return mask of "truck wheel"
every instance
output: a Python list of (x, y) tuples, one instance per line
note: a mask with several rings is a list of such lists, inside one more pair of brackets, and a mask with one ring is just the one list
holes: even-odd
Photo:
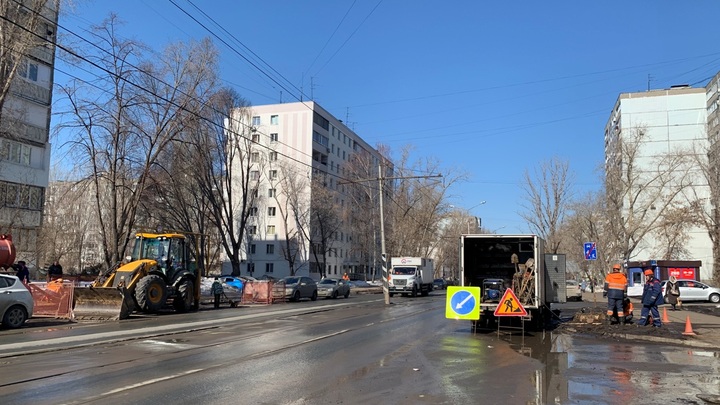
[(389, 297), (393, 297), (394, 295), (394, 293), (389, 293)]
[(5, 327), (13, 329), (21, 327), (24, 324), (28, 317), (26, 309), (19, 305), (15, 305), (7, 310), (2, 320), (2, 323)]
[(137, 301), (142, 311), (151, 313), (158, 312), (165, 305), (167, 298), (167, 289), (164, 281), (159, 275), (151, 274), (144, 277), (138, 282), (135, 293)]
[(192, 309), (194, 302), (194, 285), (191, 280), (185, 279), (178, 284), (177, 289), (177, 293), (173, 301), (173, 306), (177, 312), (186, 312)]
[(414, 285), (411, 293), (411, 297), (417, 297), (417, 289)]

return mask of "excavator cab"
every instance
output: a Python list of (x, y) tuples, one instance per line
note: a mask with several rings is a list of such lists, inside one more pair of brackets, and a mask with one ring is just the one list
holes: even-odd
[(179, 312), (184, 312), (198, 308), (200, 280), (196, 262), (192, 257), (193, 251), (186, 235), (178, 233), (155, 234), (151, 233), (137, 233), (131, 255), (122, 264), (94, 282), (90, 289), (76, 289), (76, 295), (74, 311), (76, 319), (109, 320), (127, 318), (133, 310), (149, 313), (156, 313), (170, 304)]

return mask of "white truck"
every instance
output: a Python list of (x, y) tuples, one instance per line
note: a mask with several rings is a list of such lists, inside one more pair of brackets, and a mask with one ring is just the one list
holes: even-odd
[(433, 260), (428, 258), (412, 257), (395, 257), (391, 259), (391, 266), (388, 278), (389, 295), (392, 297), (395, 293), (399, 293), (405, 296), (409, 295), (415, 297), (419, 293), (423, 296), (427, 296), (433, 288), (433, 275), (434, 273)]
[(494, 313), (507, 289), (511, 289), (528, 314), (526, 318), (537, 328), (541, 328), (550, 317), (550, 304), (554, 302), (566, 302), (565, 256), (561, 254), (544, 254), (544, 240), (536, 235), (461, 234), (460, 245), (460, 272), (462, 286), (480, 286), (481, 297), (480, 310), (480, 324), (488, 327), (496, 321)]

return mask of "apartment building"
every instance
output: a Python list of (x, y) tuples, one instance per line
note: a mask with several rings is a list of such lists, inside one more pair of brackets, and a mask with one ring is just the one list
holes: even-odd
[[(279, 278), (294, 273), (319, 278), (323, 273), (329, 277), (340, 277), (344, 272), (357, 273), (359, 267), (367, 264), (361, 257), (367, 257), (367, 252), (361, 252), (354, 243), (355, 231), (352, 217), (344, 214), (352, 209), (353, 202), (343, 181), (348, 174), (348, 166), (353, 157), (363, 156), (371, 167), (377, 168), (381, 158), (380, 154), (351, 129), (316, 103), (304, 102), (254, 106), (245, 115), (250, 122), (241, 124), (251, 128), (252, 162), (251, 178), (258, 181), (257, 197), (253, 203), (243, 245), (241, 272), (256, 277), (266, 275)], [(324, 224), (315, 219), (332, 211), (334, 217)], [(290, 268), (289, 253), (295, 258), (292, 272)], [(322, 215), (315, 211), (329, 209)], [(373, 221), (366, 213), (365, 221)]]
[[(620, 141), (632, 139), (640, 130), (646, 134), (638, 144), (637, 154), (634, 160), (634, 172), (636, 176), (631, 187), (638, 188), (626, 195), (635, 197), (650, 213), (627, 212), (632, 209), (637, 210), (638, 206), (629, 201), (623, 201), (620, 217), (651, 218), (664, 202), (663, 198), (668, 198), (674, 208), (689, 204), (687, 200), (696, 199), (710, 208), (710, 188), (696, 159), (704, 159), (709, 144), (707, 130), (706, 88), (694, 88), (684, 85), (662, 90), (620, 94), (605, 127), (605, 155), (606, 175), (615, 167), (629, 164), (621, 160)], [(648, 260), (681, 259), (702, 261), (701, 278), (710, 280), (713, 263), (712, 245), (707, 230), (700, 227), (694, 226), (686, 229), (687, 239), (682, 243), (683, 257), (662, 257), (667, 251), (667, 240), (657, 232), (645, 236), (634, 253), (633, 260)], [(669, 198), (673, 187), (678, 187), (677, 183), (664, 183), (653, 178), (661, 169), (661, 155), (683, 151), (691, 157), (686, 174), (677, 180), (692, 185), (679, 195)]]
[[(14, 76), (0, 76), (0, 80), (10, 80), (9, 92), (5, 95), (0, 120), (0, 233), (11, 233), (18, 252), (17, 260), (25, 260), (31, 269), (40, 266), (37, 250), (38, 230), (42, 224), (44, 196), (48, 184), (50, 165), (50, 148), (49, 137), (55, 51), (54, 45), (58, 14), (58, 2), (53, 0), (45, 2), (27, 0), (23, 2), (7, 2), (4, 9), (5, 15), (2, 24), (4, 49), (9, 49), (10, 60), (2, 61), (3, 69), (19, 63)], [(27, 37), (28, 28), (34, 29), (35, 35)], [(21, 54), (12, 54), (20, 50)], [(21, 3), (28, 7), (20, 7)]]

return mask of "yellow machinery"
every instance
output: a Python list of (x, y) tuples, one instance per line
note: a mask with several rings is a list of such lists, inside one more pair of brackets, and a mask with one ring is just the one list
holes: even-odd
[(76, 288), (74, 294), (74, 317), (79, 320), (114, 320), (127, 318), (135, 310), (146, 313), (156, 313), (170, 305), (179, 313), (198, 309), (200, 292), (200, 274), (196, 261), (192, 257), (191, 245), (186, 235), (181, 233), (137, 233), (132, 254), (124, 263), (100, 276), (87, 288)]

